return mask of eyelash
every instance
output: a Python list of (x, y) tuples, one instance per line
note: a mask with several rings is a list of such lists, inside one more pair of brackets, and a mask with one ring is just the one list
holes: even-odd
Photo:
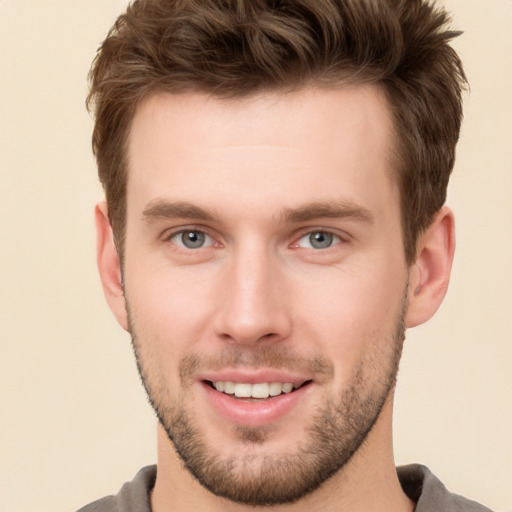
[(304, 248), (299, 246), (299, 242), (306, 237), (318, 234), (326, 235), (333, 238), (333, 243), (329, 247), (323, 248), (306, 247), (305, 249), (315, 249), (318, 251), (325, 251), (332, 248), (334, 246), (347, 241), (346, 238), (336, 231), (324, 228), (309, 228), (301, 232), (299, 236), (296, 240), (291, 246), (299, 249)]
[[(179, 250), (190, 251), (194, 251), (200, 249), (205, 249), (213, 246), (222, 247), (221, 243), (217, 241), (216, 237), (212, 236), (208, 231), (201, 227), (189, 226), (191, 227), (185, 227), (169, 233), (164, 237), (164, 241), (173, 243)], [(347, 241), (346, 238), (337, 232), (324, 228), (307, 228), (302, 231), (289, 246), (290, 248), (299, 249), (310, 249), (321, 252), (326, 251), (339, 244)], [(173, 238), (188, 232), (206, 236), (211, 242), (206, 245), (201, 245), (195, 248), (191, 247), (187, 247), (182, 243), (173, 242)], [(299, 245), (300, 241), (306, 237), (315, 235), (316, 234), (322, 234), (332, 238), (332, 243), (326, 247), (302, 247)]]
[[(203, 235), (208, 238), (213, 242), (205, 246), (201, 246), (196, 249), (202, 248), (209, 247), (216, 244), (216, 243), (220, 245), (213, 236), (208, 233), (205, 229), (201, 228), (197, 228), (192, 226), (192, 227), (181, 228), (181, 229), (168, 233), (164, 238), (164, 241), (173, 243), (172, 240), (176, 237), (185, 233), (194, 233)], [(174, 244), (180, 249), (193, 251), (193, 248), (189, 248), (174, 242)]]

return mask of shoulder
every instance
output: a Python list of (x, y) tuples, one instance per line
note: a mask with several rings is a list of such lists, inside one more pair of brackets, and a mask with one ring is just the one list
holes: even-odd
[(439, 479), (433, 475), (429, 469), (422, 465), (414, 464), (397, 468), (398, 476), (404, 492), (414, 501), (418, 503), (414, 512), (492, 512), (488, 508), (478, 503), (453, 493), (449, 492)]
[(77, 512), (118, 512), (119, 510), (117, 503), (116, 496), (107, 496), (91, 503), (79, 509)]
[(151, 512), (150, 501), (150, 493), (154, 485), (156, 474), (156, 466), (148, 466), (141, 469), (136, 475), (133, 480), (124, 484), (117, 495), (107, 496), (91, 503), (81, 508), (77, 512)]

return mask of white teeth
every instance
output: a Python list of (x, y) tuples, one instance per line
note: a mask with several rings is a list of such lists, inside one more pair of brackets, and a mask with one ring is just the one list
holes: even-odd
[(245, 398), (250, 398), (252, 395), (252, 388), (251, 384), (237, 383), (235, 385), (235, 395), (236, 397)]
[(224, 392), (227, 394), (234, 394), (235, 392), (235, 384), (232, 382), (227, 381), (229, 382), (223, 382), (224, 388)]
[(268, 398), (269, 394), (269, 384), (267, 383), (259, 383), (251, 386), (252, 388), (252, 397), (257, 398), (264, 398), (262, 399)]
[(283, 384), (283, 392), (286, 393), (290, 393), (293, 389), (293, 384), (291, 383), (287, 383)]
[(233, 395), (239, 398), (252, 398), (265, 399), (269, 397), (277, 396), (283, 393), (289, 393), (293, 390), (298, 388), (301, 384), (272, 382), (273, 383), (258, 383), (254, 384), (244, 383), (236, 383), (229, 381), (218, 381), (213, 383), (214, 388), (218, 391), (226, 394)]
[(269, 392), (270, 396), (277, 396), (281, 394), (282, 392), (282, 384), (280, 383), (275, 383), (275, 382), (270, 384), (270, 388)]

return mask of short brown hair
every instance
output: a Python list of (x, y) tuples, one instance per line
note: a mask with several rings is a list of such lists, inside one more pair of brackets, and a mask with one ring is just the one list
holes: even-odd
[(99, 50), (90, 73), (91, 87), (87, 102), (95, 111), (93, 146), (101, 181), (104, 186), (110, 219), (122, 257), (125, 233), (127, 168), (126, 145), (132, 120), (139, 102), (150, 94), (161, 92), (201, 91), (220, 97), (239, 97), (269, 90), (290, 90), (313, 84), (335, 87), (348, 83), (376, 83), (385, 91), (395, 123), (397, 166), (405, 255), (409, 264), (415, 260), (417, 238), (429, 225), (445, 201), (449, 176), (453, 168), (462, 115), (461, 95), (467, 81), (460, 60), (448, 42), (460, 33), (449, 29), (450, 17), (430, 0), (135, 0), (117, 20)]

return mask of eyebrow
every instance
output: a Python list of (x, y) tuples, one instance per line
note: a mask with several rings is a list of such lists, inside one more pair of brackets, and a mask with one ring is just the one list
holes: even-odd
[[(295, 208), (286, 208), (282, 210), (278, 216), (279, 221), (285, 223), (298, 223), (311, 221), (322, 218), (350, 218), (371, 225), (374, 223), (374, 216), (369, 210), (351, 201), (330, 201), (326, 202), (318, 202), (312, 203)], [(141, 214), (146, 223), (155, 220), (162, 220), (179, 218), (183, 218), (202, 221), (211, 221), (215, 220), (214, 214), (208, 210), (187, 202), (171, 202), (159, 199), (151, 201)]]
[(351, 201), (330, 201), (328, 202), (322, 202), (312, 203), (301, 207), (290, 209), (286, 209), (281, 213), (281, 217), (284, 222), (295, 223), (306, 222), (322, 218), (333, 218), (337, 219), (346, 218), (350, 218), (370, 225), (374, 225), (374, 215), (367, 209)]
[(150, 222), (153, 220), (161, 220), (179, 218), (185, 218), (194, 220), (209, 221), (214, 220), (214, 215), (209, 211), (187, 202), (171, 202), (164, 200), (154, 200), (149, 203), (142, 213), (142, 217), (145, 221)]

